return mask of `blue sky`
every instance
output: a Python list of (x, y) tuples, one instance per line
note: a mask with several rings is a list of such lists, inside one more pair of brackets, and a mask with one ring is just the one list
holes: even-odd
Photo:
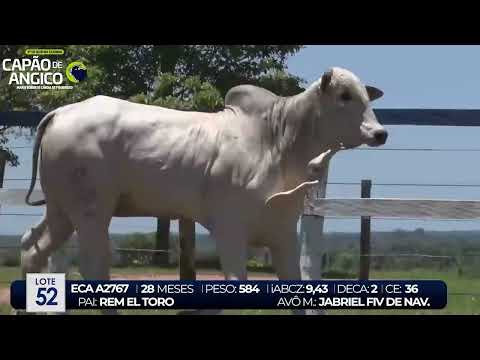
[[(470, 109), (480, 108), (480, 92), (478, 88), (480, 81), (480, 46), (308, 46), (288, 61), (289, 71), (303, 78), (309, 83), (316, 81), (327, 68), (334, 66), (345, 67), (357, 74), (363, 81), (384, 90), (385, 96), (373, 104), (377, 108), (447, 108)], [(331, 164), (329, 180), (335, 182), (353, 182), (360, 183), (361, 179), (371, 179), (374, 183), (419, 183), (480, 184), (479, 152), (459, 152), (349, 151), (337, 154)], [(389, 126), (390, 138), (386, 147), (405, 148), (479, 148), (480, 128)], [(459, 199), (480, 199), (480, 188), (374, 187), (372, 191), (372, 197)], [(397, 228), (412, 229), (419, 227), (434, 230), (457, 230), (480, 229), (480, 221), (432, 221), (372, 220), (373, 231), (389, 231)], [(113, 219), (110, 232), (155, 231), (155, 219)], [(32, 217), (0, 216), (0, 234), (20, 234), (38, 218)], [(22, 165), (16, 168), (7, 167), (5, 178), (28, 178), (31, 174), (31, 149), (17, 149)], [(337, 220), (327, 219), (326, 230), (355, 232), (359, 231), (359, 220)], [(327, 190), (327, 197), (359, 197), (360, 186), (348, 186), (330, 185)], [(40, 213), (41, 208), (3, 208), (2, 212)], [(4, 188), (26, 188), (27, 182), (5, 181)], [(11, 145), (28, 146), (24, 139), (12, 139)]]

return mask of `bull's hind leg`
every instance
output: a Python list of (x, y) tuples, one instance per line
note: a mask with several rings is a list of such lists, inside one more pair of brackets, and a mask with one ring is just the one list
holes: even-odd
[(25, 280), (27, 273), (37, 273), (43, 271), (47, 266), (49, 256), (66, 242), (73, 232), (73, 225), (63, 211), (58, 206), (49, 203), (47, 206), (46, 215), (38, 225), (26, 233), (22, 238), (22, 251), (21, 260), (22, 276)]
[[(23, 235), (21, 239), (21, 267), (22, 279), (25, 280), (26, 278), (26, 274), (28, 271), (26, 265), (26, 260), (28, 256), (29, 251), (32, 247), (43, 235), (46, 230), (47, 226), (47, 218), (45, 213), (40, 221), (40, 222), (35, 225), (26, 231)], [(12, 315), (22, 315), (26, 314), (26, 310), (12, 310)]]
[[(21, 265), (22, 278), (26, 279), (26, 273), (41, 273), (47, 266), (49, 256), (66, 242), (74, 231), (71, 223), (62, 210), (53, 204), (48, 203), (46, 213), (40, 222), (29, 230), (22, 236)], [(24, 311), (17, 311), (16, 314), (22, 314)]]
[(62, 248), (59, 249), (51, 254), (48, 260), (48, 273), (63, 273), (67, 276), (69, 272), (70, 265), (68, 255), (65, 248), (65, 243)]
[(45, 213), (40, 221), (40, 222), (29, 229), (24, 233), (21, 239), (21, 247), (22, 251), (24, 251), (28, 250), (32, 247), (34, 243), (36, 243), (43, 234), (47, 227), (47, 218)]
[(82, 226), (82, 227), (78, 229), (79, 255), (79, 266), (82, 277), (86, 280), (110, 280), (110, 266), (111, 262), (110, 243), (108, 232), (108, 225), (106, 226), (102, 224), (92, 224), (87, 227)]
[[(111, 253), (110, 242), (108, 231), (112, 215), (112, 211), (106, 209), (104, 203), (103, 206), (96, 202), (95, 206), (90, 206), (86, 209), (82, 209), (82, 213), (74, 217), (74, 221), (78, 236), (79, 252), (79, 269), (82, 276), (85, 280), (110, 280)], [(101, 311), (104, 314), (117, 314), (116, 310), (105, 309)]]

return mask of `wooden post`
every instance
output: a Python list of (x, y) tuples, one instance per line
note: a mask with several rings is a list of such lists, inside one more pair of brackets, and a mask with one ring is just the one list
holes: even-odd
[(195, 222), (189, 219), (179, 218), (179, 233), (180, 255), (179, 268), (180, 266), (180, 280), (196, 280), (195, 259)]
[[(8, 153), (6, 151), (2, 150), (0, 150), (0, 189), (3, 188), (4, 177), (4, 173), (6, 164), (7, 156)], [(0, 202), (0, 211), (0, 213), (2, 209), (1, 208), (2, 207)]]
[[(2, 150), (0, 150), (0, 189), (3, 188), (4, 176), (5, 169), (6, 163), (7, 158), (8, 154), (6, 151)], [(1, 208), (2, 206), (0, 202), (0, 204), (0, 214), (1, 212)]]
[[(320, 280), (322, 277), (322, 260), (324, 249), (322, 248), (323, 240), (324, 217), (318, 216), (307, 216), (303, 215), (301, 218), (300, 239), (300, 260), (301, 280)], [(321, 180), (319, 185), (309, 191), (305, 200), (307, 206), (309, 199), (316, 198), (325, 198), (328, 176), (328, 166), (326, 166), (323, 174), (319, 177)], [(316, 310), (313, 309), (304, 311), (306, 315), (323, 315), (327, 312), (323, 310)]]
[(0, 150), (0, 188), (3, 188), (4, 176), (5, 169), (6, 163), (7, 158), (8, 154), (6, 151), (2, 150)]
[(154, 264), (158, 266), (169, 266), (169, 252), (170, 248), (169, 244), (170, 226), (170, 218), (157, 218), (157, 226), (155, 244), (155, 250), (161, 250), (162, 252), (155, 253), (154, 258)]
[[(371, 227), (371, 217), (361, 217), (361, 226), (360, 249), (360, 263), (359, 280), (369, 280), (370, 258), (370, 249)], [(362, 180), (361, 185), (361, 198), (370, 198), (371, 194), (372, 180)]]

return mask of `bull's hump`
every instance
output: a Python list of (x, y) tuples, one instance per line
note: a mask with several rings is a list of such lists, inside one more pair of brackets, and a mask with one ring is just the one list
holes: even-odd
[(93, 104), (91, 103), (100, 104), (117, 104), (126, 103), (127, 101), (120, 99), (108, 96), (102, 95), (97, 95), (83, 101), (83, 104)]
[(241, 85), (233, 88), (226, 94), (225, 101), (225, 105), (238, 108), (243, 112), (247, 114), (253, 114), (251, 115), (262, 113), (271, 108), (275, 102), (279, 97), (273, 93), (263, 88), (250, 85)]

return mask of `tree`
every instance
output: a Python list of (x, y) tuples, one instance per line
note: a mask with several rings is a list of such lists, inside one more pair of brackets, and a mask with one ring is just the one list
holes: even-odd
[[(43, 48), (65, 48), (65, 55), (51, 57), (66, 63), (79, 60), (87, 66), (88, 80), (77, 84), (73, 90), (16, 90), (12, 87), (2, 86), (0, 98), (0, 106), (4, 111), (17, 109), (49, 111), (56, 107), (87, 98), (99, 94), (126, 99), (138, 94), (149, 94), (154, 91), (160, 75), (168, 73), (181, 78), (198, 77), (201, 81), (209, 83), (219, 91), (222, 98), (232, 86), (243, 84), (254, 84), (263, 86), (282, 95), (290, 95), (302, 90), (302, 80), (286, 72), (286, 59), (300, 50), (303, 46), (295, 45), (231, 45), (227, 46), (211, 45), (182, 45), (166, 46), (148, 45), (134, 46), (124, 45), (116, 46), (108, 45), (70, 46), (47, 45)], [(20, 57), (29, 46), (8, 45), (0, 48), (0, 57)]]

